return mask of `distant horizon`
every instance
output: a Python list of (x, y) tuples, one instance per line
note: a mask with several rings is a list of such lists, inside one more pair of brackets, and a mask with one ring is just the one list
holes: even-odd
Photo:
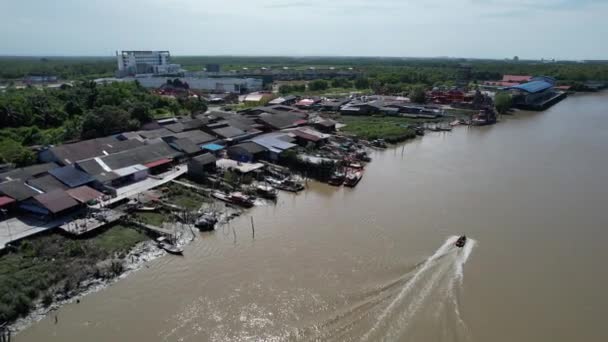
[(426, 0), (422, 2), (395, 0), (257, 0), (227, 0), (220, 2), (205, 0), (106, 0), (94, 2), (69, 0), (42, 1), (38, 0), (3, 1), (0, 13), (0, 29), (2, 33), (0, 55), (23, 56), (112, 56), (116, 50), (170, 50), (176, 56), (197, 56), (210, 54), (220, 56), (358, 56), (362, 57), (445, 56), (499, 60), (516, 57), (527, 60), (553, 59), (568, 61), (608, 59), (608, 46), (605, 42), (608, 31), (608, 0)]
[[(172, 57), (200, 57), (219, 58), (226, 57), (249, 58), (311, 58), (322, 58), (337, 59), (341, 58), (348, 59), (364, 58), (375, 59), (401, 59), (405, 60), (409, 59), (414, 60), (434, 59), (453, 60), (506, 61), (517, 62), (512, 57), (508, 58), (472, 57), (436, 56), (408, 56), (354, 55), (268, 55), (246, 54), (187, 54), (175, 54), (170, 51)], [(78, 54), (33, 54), (28, 55), (20, 54), (0, 54), (0, 58), (105, 58), (109, 59), (117, 57), (115, 54), (110, 55)], [(604, 61), (608, 62), (608, 58), (604, 59), (592, 59), (588, 58), (580, 59), (561, 59), (555, 58), (555, 62), (569, 62), (596, 61), (600, 62)], [(554, 58), (526, 58), (518, 56), (518, 62), (550, 61)], [(153, 49), (151, 50), (140, 50), (143, 51), (160, 51), (163, 49)]]

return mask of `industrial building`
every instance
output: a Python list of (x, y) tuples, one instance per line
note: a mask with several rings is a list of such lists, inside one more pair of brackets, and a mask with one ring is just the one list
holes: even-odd
[(169, 51), (121, 51), (120, 53), (116, 51), (118, 69), (117, 76), (122, 77), (140, 74), (155, 74), (159, 75), (176, 74), (181, 71), (181, 66), (178, 64), (172, 64)]

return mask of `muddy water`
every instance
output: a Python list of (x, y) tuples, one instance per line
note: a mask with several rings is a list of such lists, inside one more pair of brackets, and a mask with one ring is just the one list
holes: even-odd
[[(354, 190), (312, 184), (307, 192), (296, 196), (283, 193), (277, 205), (252, 209), (256, 228), (254, 238), (247, 215), (212, 233), (203, 235), (188, 247), (183, 258), (168, 256), (152, 261), (143, 269), (103, 291), (85, 297), (80, 304), (68, 305), (58, 311), (58, 325), (51, 316), (19, 334), (15, 341), (171, 341), (330, 340), (341, 341), (390, 340), (433, 341), (608, 341), (608, 331), (605, 326), (608, 244), (608, 93), (571, 97), (543, 113), (521, 113), (489, 128), (458, 128), (454, 132), (430, 134), (404, 146), (375, 153), (362, 181)], [(473, 239), (463, 250), (453, 247), (455, 236), (464, 232)]]

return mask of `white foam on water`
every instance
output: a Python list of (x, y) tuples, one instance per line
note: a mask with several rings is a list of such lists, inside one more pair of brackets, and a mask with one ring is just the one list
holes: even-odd
[[(456, 285), (462, 286), (464, 266), (476, 244), (476, 240), (468, 239), (464, 248), (458, 248), (453, 245), (459, 237), (451, 235), (433, 255), (428, 258), (416, 269), (400, 291), (376, 319), (372, 327), (362, 336), (361, 340), (366, 341), (383, 325), (388, 325), (385, 337), (396, 337), (405, 333), (409, 325), (430, 295), (437, 293), (432, 297), (440, 303), (434, 317), (439, 317), (441, 310), (449, 310), (453, 305), (453, 313), (458, 325), (468, 337), (467, 327), (461, 316), (456, 291)], [(401, 303), (405, 304), (405, 308), (401, 313), (397, 308)], [(387, 320), (388, 315), (396, 315), (395, 319)], [(402, 303), (411, 297), (409, 303)]]

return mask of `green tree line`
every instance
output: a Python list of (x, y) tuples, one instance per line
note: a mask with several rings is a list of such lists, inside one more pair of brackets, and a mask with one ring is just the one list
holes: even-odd
[(197, 98), (183, 97), (176, 100), (159, 96), (142, 87), (136, 82), (113, 83), (105, 85), (98, 85), (93, 82), (81, 82), (71, 86), (64, 85), (60, 88), (34, 88), (18, 89), (10, 88), (0, 94), (0, 157), (0, 161), (26, 165), (35, 162), (34, 154), (24, 146), (54, 144), (70, 140), (94, 138), (137, 129), (142, 125), (152, 120), (156, 111), (177, 114), (187, 114), (206, 110), (206, 103)]

